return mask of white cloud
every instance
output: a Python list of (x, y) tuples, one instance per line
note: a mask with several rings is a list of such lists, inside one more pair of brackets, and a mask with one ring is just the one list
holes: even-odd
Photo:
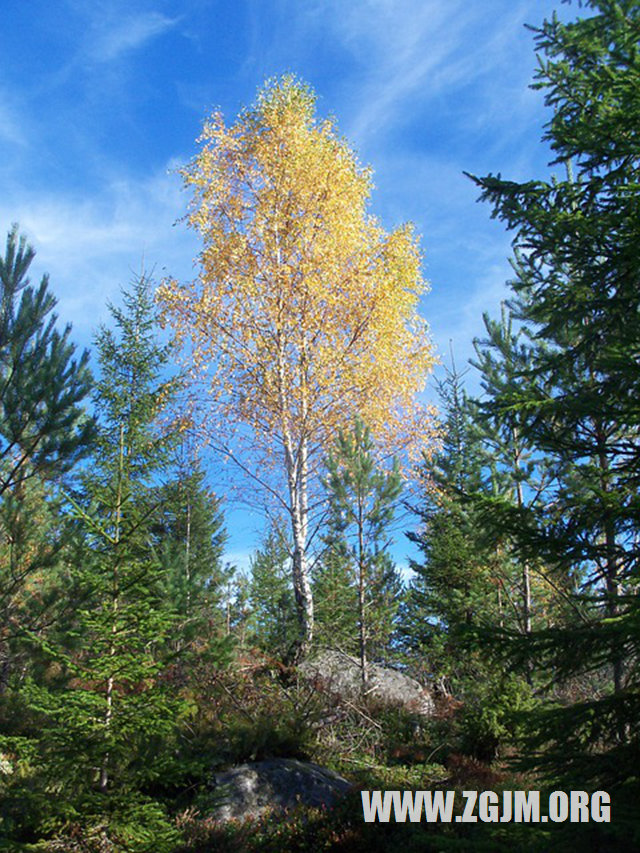
[(184, 212), (186, 199), (181, 194), (179, 177), (163, 171), (138, 179), (120, 177), (105, 184), (101, 192), (89, 198), (71, 194), (41, 192), (31, 196), (20, 193), (13, 198), (5, 196), (0, 203), (0, 221), (7, 227), (16, 220), (37, 252), (32, 275), (33, 280), (45, 271), (50, 273), (52, 290), (58, 298), (58, 312), (62, 321), (73, 323), (77, 338), (87, 345), (98, 322), (107, 319), (106, 300), (119, 301), (119, 290), (144, 266), (148, 272), (155, 267), (156, 278), (169, 274), (188, 279), (193, 275), (192, 262), (197, 250), (196, 240), (182, 225), (173, 225)]
[(10, 99), (6, 92), (0, 90), (0, 140), (16, 145), (23, 146), (27, 145), (27, 140), (24, 128)]
[(95, 62), (108, 62), (116, 59), (125, 53), (140, 48), (148, 42), (172, 28), (179, 22), (180, 18), (169, 18), (157, 12), (148, 13), (118, 17), (115, 21), (108, 23), (103, 21), (95, 24), (95, 35), (89, 42), (87, 46), (87, 53)]
[[(296, 5), (294, 13), (285, 14), (281, 5), (279, 15), (268, 15), (261, 6), (250, 22), (253, 28), (251, 67), (273, 73), (289, 68), (304, 70), (312, 80), (314, 76), (314, 55), (329, 50), (345, 68), (345, 75), (336, 79), (336, 87), (331, 94), (331, 107), (346, 116), (341, 128), (350, 140), (367, 147), (386, 130), (413, 122), (416, 112), (423, 117), (431, 104), (436, 115), (449, 110), (456, 114), (455, 102), (466, 87), (474, 86), (476, 102), (469, 110), (470, 133), (491, 127), (498, 133), (509, 131), (515, 119), (530, 111), (531, 102), (522, 97), (534, 66), (533, 45), (523, 26), (525, 21), (539, 22), (554, 6), (553, 0), (537, 0), (532, 12), (532, 0), (498, 0), (493, 20), (483, 5), (456, 0), (362, 0), (346, 4), (339, 0), (314, 0)], [(514, 80), (514, 68), (522, 74), (521, 52), (525, 43), (530, 48), (531, 64), (523, 78)]]
[(361, 82), (361, 106), (349, 129), (350, 133), (357, 138), (362, 138), (390, 121), (397, 112), (403, 110), (406, 98), (419, 89), (422, 97), (433, 96), (436, 91), (448, 86), (465, 71), (469, 58), (462, 62), (455, 55), (462, 41), (462, 33), (476, 17), (466, 4), (434, 1), (423, 3), (405, 0), (401, 3), (369, 2), (363, 7), (357, 4), (350, 5), (348, 13), (335, 15), (337, 37), (343, 40), (357, 56), (361, 57), (366, 72)]

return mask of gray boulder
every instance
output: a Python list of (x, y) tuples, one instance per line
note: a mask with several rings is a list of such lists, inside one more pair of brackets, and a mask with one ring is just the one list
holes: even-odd
[[(362, 675), (359, 661), (354, 657), (335, 650), (323, 650), (299, 665), (298, 672), (305, 680), (310, 682), (319, 690), (332, 696), (338, 702), (358, 702), (362, 700)], [(366, 697), (368, 702), (385, 707), (400, 708), (409, 713), (424, 717), (432, 716), (435, 711), (435, 704), (432, 696), (419, 682), (399, 671), (375, 664), (369, 664)]]
[(242, 765), (214, 775), (213, 780), (213, 796), (211, 816), (215, 819), (224, 821), (258, 816), (270, 809), (287, 809), (301, 804), (314, 807), (330, 806), (352, 786), (349, 782), (337, 774), (314, 764), (291, 759), (272, 759)]

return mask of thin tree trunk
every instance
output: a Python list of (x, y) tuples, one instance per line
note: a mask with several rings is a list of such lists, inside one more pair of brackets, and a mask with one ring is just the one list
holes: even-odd
[[(607, 616), (614, 620), (619, 614), (619, 566), (618, 561), (615, 528), (610, 510), (605, 508), (603, 513), (604, 522), (605, 565), (604, 572), (607, 596), (606, 601)], [(604, 494), (610, 493), (609, 460), (605, 450), (606, 438), (603, 430), (599, 428), (598, 433), (599, 450), (598, 455), (598, 461), (600, 469), (600, 485)], [(624, 671), (624, 663), (622, 654), (618, 643), (614, 641), (612, 669), (614, 692), (618, 693), (623, 689)]]
[(190, 497), (187, 496), (186, 536), (185, 541), (185, 553), (184, 558), (185, 578), (187, 586), (186, 597), (186, 616), (189, 617), (191, 608), (191, 564), (190, 560), (191, 552), (191, 521), (192, 509)]
[(290, 662), (295, 664), (308, 654), (313, 637), (314, 617), (313, 601), (307, 562), (308, 528), (308, 439), (302, 434), (296, 449), (289, 424), (290, 407), (287, 391), (284, 345), (282, 333), (277, 331), (279, 402), (281, 414), (284, 456), (289, 498), (289, 511), (291, 522), (293, 543), (292, 564), (293, 585), (299, 626), (299, 635), (289, 654)]
[[(531, 618), (531, 592), (530, 569), (529, 562), (525, 559), (522, 566), (522, 621), (523, 629), (525, 634), (530, 634), (532, 629)], [(514, 470), (516, 481), (516, 495), (518, 508), (522, 509), (524, 505), (524, 499), (522, 487), (522, 483), (519, 476), (520, 472), (520, 452), (518, 448), (518, 443), (519, 437), (515, 429), (512, 432), (512, 438), (514, 445)]]
[[(278, 399), (282, 429), (284, 457), (289, 497), (289, 511), (293, 538), (292, 575), (299, 629), (299, 635), (289, 654), (290, 661), (295, 664), (308, 654), (312, 641), (314, 621), (313, 602), (307, 563), (308, 529), (308, 441), (305, 435), (306, 402), (304, 390), (302, 397), (302, 434), (296, 448), (290, 425), (291, 410), (286, 372), (285, 333), (286, 321), (283, 317), (284, 308), (279, 298), (276, 331), (277, 371), (278, 381)], [(273, 285), (278, 293), (280, 272), (283, 262), (276, 206), (274, 232), (277, 274)], [(306, 372), (306, 356), (303, 339), (300, 366), (301, 388), (305, 388)]]
[(360, 612), (359, 627), (359, 639), (360, 659), (362, 678), (363, 694), (366, 694), (368, 683), (367, 639), (365, 615), (365, 603), (364, 587), (361, 582), (359, 590), (359, 608)]
[[(114, 543), (115, 551), (112, 580), (112, 609), (111, 642), (109, 653), (111, 659), (115, 658), (116, 650), (117, 622), (120, 603), (119, 548), (121, 519), (122, 521), (122, 488), (124, 472), (124, 424), (121, 423), (119, 441), (119, 460), (117, 493), (116, 497)], [(113, 670), (108, 676), (106, 684), (104, 726), (107, 739), (111, 728), (113, 712), (114, 676)], [(104, 756), (100, 771), (99, 787), (101, 791), (105, 792), (108, 786), (108, 768), (110, 756), (108, 750)]]
[(299, 635), (290, 653), (291, 662), (296, 663), (308, 653), (313, 637), (314, 615), (313, 602), (307, 562), (308, 506), (306, 490), (306, 475), (300, 471), (300, 466), (306, 467), (306, 459), (302, 451), (296, 461), (288, 436), (285, 436), (285, 457), (290, 505), (290, 513), (293, 541), (292, 568), (294, 593), (299, 627)]
[(368, 679), (367, 644), (366, 603), (366, 585), (367, 581), (366, 572), (366, 562), (364, 549), (362, 511), (359, 506), (358, 543), (359, 552), (358, 556), (359, 570), (358, 598), (359, 612), (359, 643), (363, 696), (366, 694)]

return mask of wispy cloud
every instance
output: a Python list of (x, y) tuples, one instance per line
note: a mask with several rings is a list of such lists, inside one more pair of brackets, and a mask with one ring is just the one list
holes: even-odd
[(148, 12), (134, 15), (124, 15), (109, 23), (102, 22), (100, 26), (96, 27), (86, 46), (88, 57), (97, 62), (111, 62), (126, 53), (143, 47), (146, 43), (168, 31), (178, 23), (181, 18), (170, 18), (158, 12)]
[[(350, 134), (362, 139), (396, 123), (410, 121), (415, 110), (423, 112), (432, 103), (441, 111), (443, 97), (450, 101), (472, 82), (477, 86), (476, 97), (480, 94), (495, 103), (503, 98), (505, 86), (513, 87), (513, 81), (499, 70), (508, 66), (510, 54), (522, 31), (526, 4), (514, 3), (498, 27), (492, 27), (482, 7), (475, 4), (437, 0), (417, 3), (413, 0), (391, 4), (370, 1), (368, 17), (357, 3), (351, 7), (351, 14), (336, 16), (336, 32), (361, 51), (365, 48), (367, 57), (361, 84), (361, 106), (349, 130)], [(482, 109), (478, 111), (485, 125), (504, 117), (504, 102), (501, 117), (496, 109), (487, 115)], [(484, 76), (488, 86), (478, 85)]]
[(0, 90), (0, 140), (16, 145), (24, 146), (27, 142), (26, 134), (23, 126), (14, 107), (11, 102), (11, 98), (4, 91)]
[(360, 59), (362, 66), (360, 108), (349, 129), (350, 134), (359, 139), (390, 122), (394, 115), (404, 110), (407, 97), (420, 90), (422, 98), (431, 97), (465, 73), (469, 58), (462, 61), (456, 52), (462, 41), (462, 32), (473, 23), (478, 14), (466, 4), (436, 0), (418, 3), (413, 0), (402, 0), (398, 3), (370, 1), (364, 4), (351, 4), (334, 17), (334, 34)]
[[(430, 106), (435, 115), (447, 111), (456, 112), (453, 103), (467, 87), (474, 87), (476, 111), (470, 110), (470, 120), (484, 126), (509, 124), (505, 105), (515, 92), (526, 91), (527, 78), (514, 80), (512, 72), (523, 41), (531, 42), (522, 29), (524, 21), (532, 19), (531, 0), (514, 0), (504, 5), (498, 26), (488, 15), (484, 6), (459, 0), (362, 0), (347, 5), (340, 0), (311, 1), (294, 6), (274, 4), (277, 11), (269, 17), (260, 6), (250, 21), (252, 30), (250, 69), (276, 72), (291, 68), (314, 78), (314, 55), (339, 63), (331, 88), (321, 93), (330, 99), (331, 109), (343, 113), (342, 130), (358, 145), (370, 149), (374, 140), (381, 140), (387, 132), (423, 119)], [(527, 103), (514, 103), (515, 110), (526, 109)], [(533, 14), (534, 23), (543, 12)]]
[(183, 227), (173, 225), (183, 212), (184, 204), (178, 177), (164, 171), (139, 178), (119, 177), (106, 182), (101, 192), (88, 197), (69, 192), (26, 194), (4, 197), (0, 203), (0, 222), (5, 230), (12, 221), (17, 221), (37, 252), (32, 279), (46, 271), (51, 274), (51, 287), (59, 301), (58, 312), (62, 320), (72, 322), (78, 339), (86, 346), (98, 322), (107, 318), (106, 302), (119, 302), (119, 291), (143, 266), (148, 272), (154, 267), (157, 278), (168, 274), (189, 279), (193, 274), (192, 260), (197, 252), (196, 239)]

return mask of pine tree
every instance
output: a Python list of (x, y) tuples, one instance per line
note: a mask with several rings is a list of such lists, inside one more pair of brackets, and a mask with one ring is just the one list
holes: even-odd
[[(330, 540), (341, 543), (341, 547), (354, 569), (358, 599), (358, 645), (363, 684), (366, 690), (368, 664), (376, 628), (378, 649), (388, 641), (394, 616), (399, 603), (391, 591), (399, 586), (392, 582), (394, 571), (386, 552), (390, 542), (389, 531), (402, 489), (402, 481), (396, 459), (391, 470), (385, 471), (377, 466), (374, 456), (374, 444), (368, 428), (358, 416), (350, 433), (340, 431), (334, 448), (327, 458), (327, 475), (325, 481), (329, 505), (329, 520)], [(389, 632), (386, 637), (381, 636), (385, 629)]]
[(68, 324), (61, 334), (56, 328), (57, 315), (53, 311), (56, 301), (49, 289), (48, 275), (43, 277), (38, 288), (32, 287), (27, 274), (36, 253), (14, 227), (8, 234), (5, 255), (0, 261), (0, 494), (28, 477), (39, 476), (55, 477), (69, 470), (88, 450), (95, 427), (82, 405), (92, 387), (87, 350), (76, 360), (74, 346), (69, 339), (71, 328)]
[(62, 333), (56, 329), (57, 316), (53, 311), (56, 301), (49, 289), (49, 281), (46, 274), (36, 289), (31, 285), (28, 275), (35, 253), (14, 225), (8, 235), (4, 257), (0, 259), (0, 693), (7, 687), (17, 654), (23, 656), (26, 638), (54, 619), (60, 605), (53, 593), (55, 573), (67, 535), (58, 510), (58, 481), (89, 451), (95, 432), (94, 422), (86, 414), (83, 404), (92, 387), (86, 350), (77, 359), (75, 347), (70, 340), (71, 327), (67, 325)]
[(358, 654), (358, 645), (356, 627), (354, 616), (358, 609), (358, 595), (357, 582), (352, 563), (343, 540), (330, 534), (325, 538), (326, 546), (313, 571), (313, 592), (316, 611), (316, 644), (321, 647), (337, 648), (348, 654)]
[(543, 511), (520, 514), (519, 523), (512, 526), (522, 552), (568, 574), (583, 573), (582, 600), (589, 612), (580, 625), (542, 634), (527, 645), (541, 664), (558, 676), (610, 666), (610, 691), (592, 701), (556, 713), (559, 729), (549, 716), (539, 727), (541, 739), (553, 740), (567, 762), (586, 760), (586, 748), (606, 743), (618, 754), (618, 773), (635, 773), (640, 697), (638, 674), (638, 463), (637, 368), (640, 345), (639, 191), (640, 165), (637, 143), (640, 108), (640, 7), (635, 0), (586, 0), (592, 15), (563, 25), (555, 17), (534, 31), (541, 56), (535, 86), (544, 90), (547, 105), (554, 109), (544, 136), (564, 174), (553, 179), (515, 183), (493, 175), (477, 180), (494, 211), (514, 232), (517, 257), (515, 288), (517, 314), (544, 347), (536, 347), (533, 363), (523, 370), (517, 390), (494, 401), (498, 412), (523, 413), (527, 438), (541, 455), (552, 457), (560, 475)]
[(399, 622), (399, 612), (404, 599), (405, 587), (399, 570), (390, 553), (383, 547), (373, 553), (368, 569), (368, 597), (367, 625), (368, 658), (384, 663), (395, 659), (395, 640)]
[(63, 615), (67, 603), (60, 593), (64, 576), (65, 546), (69, 532), (68, 526), (60, 510), (60, 502), (39, 478), (32, 478), (7, 490), (0, 501), (0, 695), (6, 691), (17, 671), (26, 672), (28, 668), (30, 638), (39, 634)]

